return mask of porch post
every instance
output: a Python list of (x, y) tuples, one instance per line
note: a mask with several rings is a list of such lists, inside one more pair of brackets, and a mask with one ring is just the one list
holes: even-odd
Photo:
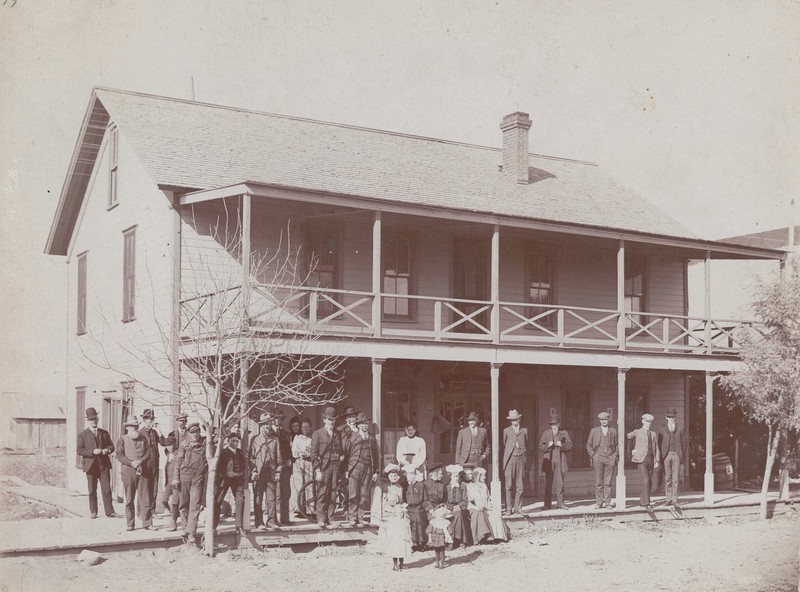
[(625, 241), (620, 238), (617, 251), (617, 302), (618, 320), (617, 329), (618, 349), (622, 351), (626, 350), (625, 295)]
[(704, 340), (707, 354), (712, 354), (711, 324), (711, 288), (710, 284), (711, 274), (711, 256), (710, 251), (706, 251), (704, 261)]
[(706, 418), (705, 464), (706, 464), (704, 479), (704, 502), (709, 505), (714, 503), (714, 485), (713, 462), (713, 384), (715, 377), (712, 372), (705, 371)]
[(500, 478), (500, 456), (499, 449), (500, 445), (499, 394), (499, 382), (500, 368), (503, 363), (492, 362), (490, 367), (491, 385), (491, 424), (492, 440), (491, 444), (492, 450), (492, 468), (491, 495), (494, 502), (493, 507), (495, 511), (499, 516), (501, 512), (502, 496), (502, 490)]
[(381, 315), (382, 311), (381, 300), (382, 268), (381, 258), (382, 234), (382, 227), (381, 212), (377, 210), (374, 214), (372, 237), (372, 290), (373, 294), (372, 315), (373, 334), (377, 337), (381, 335)]
[[(381, 413), (382, 391), (382, 369), (385, 359), (379, 358), (373, 358), (371, 361), (372, 377), (372, 418), (374, 429), (374, 433), (377, 443), (378, 455), (379, 477), (382, 473), (383, 466), (382, 445), (382, 428)], [(370, 524), (375, 525), (381, 525), (382, 509), (382, 491), (379, 478), (378, 482), (372, 490), (370, 516)]]
[(251, 195), (246, 193), (241, 196), (242, 200), (242, 237), (241, 241), (242, 261), (242, 271), (243, 275), (242, 284), (242, 292), (245, 309), (245, 317), (249, 322), (249, 316), (247, 309), (250, 299), (251, 261)]
[(500, 283), (499, 276), (499, 258), (500, 228), (498, 224), (493, 225), (493, 231), (491, 243), (491, 275), (490, 279), (492, 308), (490, 326), (493, 343), (499, 343), (500, 339), (500, 325), (499, 320), (500, 316), (499, 299), (499, 287)]
[(172, 416), (171, 428), (174, 432), (177, 428), (177, 423), (175, 419), (180, 412), (181, 378), (180, 340), (181, 324), (181, 269), (182, 239), (181, 235), (182, 223), (179, 201), (173, 194), (171, 207), (173, 224), (172, 233), (172, 292), (171, 329), (170, 356), (171, 370), (171, 394), (170, 401)]
[(617, 413), (617, 422), (619, 462), (618, 461), (616, 484), (616, 510), (624, 510), (626, 506), (626, 487), (625, 464), (626, 460), (625, 447), (626, 437), (625, 414), (626, 374), (629, 368), (617, 368), (617, 384), (618, 388)]
[[(248, 377), (249, 365), (246, 360), (240, 360), (239, 367), (239, 378), (237, 387), (246, 407), (247, 397), (248, 399), (249, 384)], [(241, 437), (241, 448), (245, 458), (248, 458), (250, 442), (250, 418), (246, 416), (239, 418), (239, 425)], [(245, 471), (245, 492), (243, 508), (244, 524), (245, 531), (249, 531), (250, 527), (250, 522), (251, 500), (249, 484), (249, 471)]]

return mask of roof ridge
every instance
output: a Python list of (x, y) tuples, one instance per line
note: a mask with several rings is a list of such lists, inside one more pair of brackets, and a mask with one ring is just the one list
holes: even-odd
[[(245, 108), (180, 98), (99, 86), (94, 86), (93, 90), (124, 94), (200, 106), (217, 108), (232, 111), (267, 116), (276, 118), (330, 126), (374, 133), (415, 139), (436, 142), (444, 144), (501, 152), (503, 148), (446, 139), (355, 125), (275, 113)], [(537, 158), (581, 164), (598, 167), (597, 163), (589, 161), (529, 152), (529, 155)]]

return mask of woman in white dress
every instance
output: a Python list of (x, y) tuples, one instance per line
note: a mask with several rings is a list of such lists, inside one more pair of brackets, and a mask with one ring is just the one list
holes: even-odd
[[(301, 425), (301, 433), (295, 436), (292, 442), (291, 448), (294, 461), (290, 485), (291, 493), (289, 502), (290, 506), (290, 512), (298, 515), (301, 509), (298, 505), (298, 494), (306, 484), (312, 480), (314, 476), (313, 467), (310, 458), (311, 435), (312, 431), (311, 420), (308, 418), (303, 418)], [(310, 514), (314, 513), (313, 500), (307, 500), (307, 508), (302, 508), (306, 514)]]
[(396, 451), (396, 458), (400, 466), (412, 465), (418, 471), (423, 473), (425, 479), (426, 443), (424, 439), (416, 435), (417, 430), (415, 424), (409, 423), (405, 428), (406, 435), (401, 437), (397, 442)]
[(406, 512), (403, 490), (399, 482), (400, 478), (400, 468), (394, 464), (390, 464), (384, 469), (388, 476), (389, 483), (384, 492), (382, 500), (383, 515), (379, 533), (379, 537), (383, 542), (386, 554), (393, 558), (393, 570), (398, 571), (404, 569), (404, 560), (411, 556), (412, 550), (411, 532), (409, 518)]

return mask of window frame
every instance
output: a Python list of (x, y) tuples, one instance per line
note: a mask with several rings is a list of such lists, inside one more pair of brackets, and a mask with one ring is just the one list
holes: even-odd
[[(414, 296), (417, 292), (416, 247), (415, 234), (402, 230), (396, 229), (383, 233), (381, 239), (381, 316), (383, 320), (394, 322), (416, 322), (418, 310), (417, 300), (413, 298), (404, 298), (397, 296), (383, 296), (388, 293), (386, 289), (388, 248), (386, 243), (390, 240), (398, 241), (400, 240), (407, 241), (408, 247), (407, 296)], [(407, 314), (387, 313), (385, 307), (388, 299), (396, 301), (407, 300)], [(402, 277), (398, 273), (395, 277)]]
[(136, 320), (135, 309), (136, 275), (136, 232), (137, 226), (133, 226), (123, 231), (123, 267), (122, 271), (123, 283), (122, 322), (127, 323)]
[[(648, 260), (644, 253), (636, 252), (625, 252), (624, 305), (624, 310), (626, 314), (625, 321), (625, 329), (627, 333), (637, 332), (638, 328), (628, 316), (636, 316), (636, 322), (642, 325), (646, 324), (640, 313), (644, 313), (648, 312), (648, 275), (649, 269)], [(636, 266), (641, 277), (641, 287), (638, 293), (634, 291), (629, 292), (628, 286), (630, 280), (635, 291), (635, 276), (629, 276), (629, 271)], [(631, 308), (629, 299), (636, 298), (639, 303), (639, 309), (635, 312)]]
[[(525, 318), (531, 318), (543, 312), (542, 307), (547, 305), (554, 306), (557, 302), (556, 285), (556, 265), (555, 250), (552, 246), (537, 242), (527, 242), (525, 248), (523, 261), (524, 269), (524, 281), (523, 290), (525, 303), (529, 305), (525, 309)], [(550, 286), (548, 290), (550, 301), (545, 304), (533, 302), (530, 295), (532, 279), (531, 266), (534, 255), (538, 259), (545, 257), (549, 262)], [(547, 316), (535, 322), (548, 330), (554, 330), (557, 325), (557, 314), (552, 313)], [(534, 331), (541, 330), (527, 323), (523, 329)]]
[[(332, 285), (320, 289), (341, 290), (343, 232), (341, 226), (330, 224), (306, 226), (304, 234), (304, 244), (306, 252), (303, 262), (305, 266), (303, 280), (304, 286), (319, 288), (319, 286), (312, 286), (310, 281), (312, 274), (318, 273), (316, 269), (312, 269), (312, 263), (315, 252), (314, 247), (327, 238), (335, 239), (334, 267)], [(317, 320), (326, 318), (340, 309), (328, 301), (317, 299)], [(341, 294), (336, 292), (327, 295), (341, 305)], [(305, 316), (310, 316), (310, 293), (304, 309)], [(330, 313), (321, 312), (326, 307), (330, 307)], [(331, 321), (343, 320), (339, 317), (331, 319)]]
[(87, 333), (88, 322), (87, 315), (87, 298), (88, 276), (88, 251), (84, 251), (77, 256), (77, 292), (76, 303), (77, 307), (76, 314), (76, 335), (83, 335)]
[(119, 204), (118, 187), (118, 167), (119, 145), (119, 135), (117, 126), (113, 124), (108, 127), (109, 157), (109, 173), (108, 200), (107, 209), (109, 210), (115, 207)]

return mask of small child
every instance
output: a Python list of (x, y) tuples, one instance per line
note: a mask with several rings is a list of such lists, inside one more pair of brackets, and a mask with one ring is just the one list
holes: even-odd
[(449, 513), (446, 507), (441, 506), (436, 508), (432, 512), (432, 518), (429, 523), (426, 530), (428, 537), (428, 545), (435, 550), (435, 566), (438, 570), (444, 568), (445, 554), (445, 548), (447, 544), (452, 544), (453, 540), (449, 532), (450, 523), (448, 519)]
[(399, 483), (400, 477), (400, 468), (394, 464), (388, 464), (385, 469), (388, 477), (389, 483), (383, 495), (383, 513), (379, 536), (385, 541), (386, 551), (393, 559), (393, 571), (399, 571), (404, 569), (404, 559), (411, 555), (411, 531), (404, 501), (403, 490)]

